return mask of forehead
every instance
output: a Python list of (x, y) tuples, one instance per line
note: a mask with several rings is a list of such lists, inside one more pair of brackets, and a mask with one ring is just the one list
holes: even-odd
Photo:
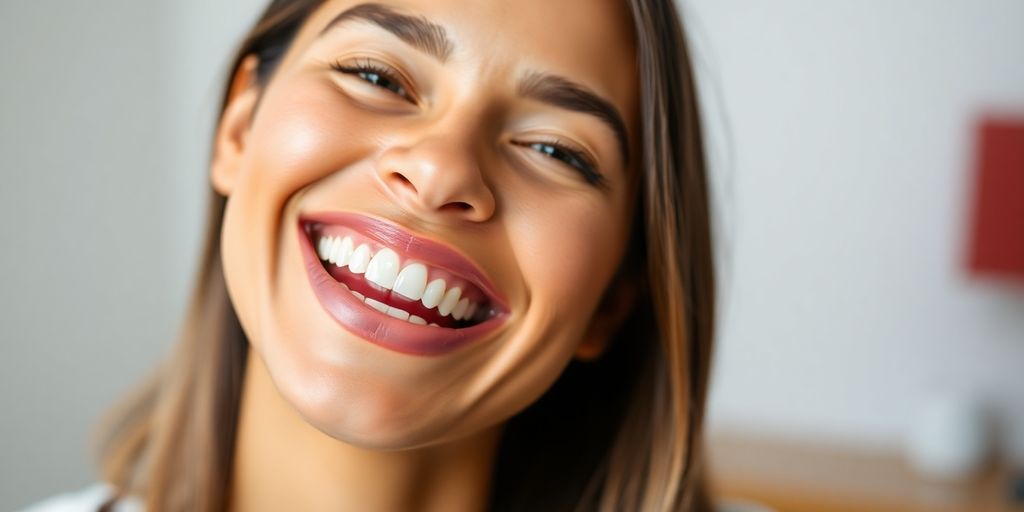
[[(387, 0), (378, 3), (404, 14), (422, 17), (442, 27), (453, 44), (449, 65), (473, 70), (474, 76), (483, 82), (497, 80), (514, 81), (529, 72), (540, 71), (564, 76), (584, 85), (611, 101), (621, 112), (630, 126), (634, 125), (637, 100), (637, 79), (632, 18), (625, 0)], [(295, 41), (295, 47), (306, 47), (338, 15), (355, 6), (369, 2), (348, 0), (328, 0), (310, 17)]]

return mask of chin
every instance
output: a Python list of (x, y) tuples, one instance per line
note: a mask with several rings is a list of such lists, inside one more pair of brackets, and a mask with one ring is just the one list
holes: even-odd
[(395, 451), (432, 445), (451, 438), (445, 434), (455, 431), (453, 418), (460, 415), (447, 409), (435, 397), (416, 392), (415, 386), (401, 384), (357, 368), (342, 368), (322, 362), (313, 364), (314, 368), (299, 372), (285, 371), (274, 372), (274, 361), (268, 361), (271, 378), (284, 401), (306, 423), (327, 436), (356, 447), (385, 451)]
[(324, 434), (346, 444), (365, 449), (380, 451), (400, 451), (430, 446), (452, 440), (443, 434), (449, 430), (447, 421), (439, 417), (410, 417), (392, 412), (388, 407), (371, 398), (358, 400), (353, 403), (347, 403), (341, 413), (334, 407), (323, 407), (318, 404), (299, 404), (297, 408), (305, 421)]

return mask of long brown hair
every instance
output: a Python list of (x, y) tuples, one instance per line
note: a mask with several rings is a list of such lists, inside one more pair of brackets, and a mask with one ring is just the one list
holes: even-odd
[[(633, 280), (640, 293), (613, 344), (597, 362), (573, 362), (545, 395), (507, 423), (499, 449), (491, 501), (491, 510), (667, 511), (711, 509), (703, 475), (702, 430), (714, 331), (715, 291), (706, 169), (697, 96), (682, 26), (672, 0), (627, 0), (632, 10), (636, 36), (641, 113), (641, 160), (640, 209), (620, 278)], [(240, 398), (248, 344), (228, 297), (221, 265), (219, 242), (225, 199), (211, 190), (206, 242), (194, 291), (177, 347), (150, 379), (110, 414), (104, 423), (99, 448), (102, 477), (117, 490), (117, 497), (140, 496), (150, 510), (224, 510), (227, 506)], [(240, 46), (230, 66), (229, 80), (247, 55), (258, 56), (257, 81), (265, 87), (299, 28), (323, 0), (273, 0)], [(221, 113), (229, 100), (230, 87), (224, 91)]]

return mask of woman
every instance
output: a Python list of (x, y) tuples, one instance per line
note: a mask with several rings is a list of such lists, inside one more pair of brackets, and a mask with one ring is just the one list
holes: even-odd
[(712, 344), (714, 291), (706, 177), (692, 72), (675, 8), (669, 0), (390, 1), (386, 4), (311, 0), (274, 0), (246, 38), (234, 60), (214, 143), (210, 174), (213, 191), (203, 265), (179, 344), (154, 377), (111, 416), (101, 448), (102, 475), (112, 491), (103, 508), (143, 503), (148, 510), (593, 510), (661, 511), (709, 509), (702, 469), (701, 429)]

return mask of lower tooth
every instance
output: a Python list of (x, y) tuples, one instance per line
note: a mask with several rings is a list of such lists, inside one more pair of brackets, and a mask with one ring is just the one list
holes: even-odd
[(386, 304), (371, 298), (366, 298), (364, 301), (366, 304), (383, 313), (387, 313), (389, 308)]
[(409, 312), (396, 308), (392, 307), (388, 307), (386, 313), (390, 316), (404, 320), (408, 320), (410, 316)]
[[(427, 325), (427, 322), (422, 318), (397, 308), (391, 307), (381, 302), (374, 299), (365, 297), (363, 294), (349, 288), (343, 283), (341, 283), (351, 294), (368, 305), (381, 312), (393, 317), (401, 319), (417, 325)], [(437, 323), (431, 323), (430, 326), (439, 327)]]

